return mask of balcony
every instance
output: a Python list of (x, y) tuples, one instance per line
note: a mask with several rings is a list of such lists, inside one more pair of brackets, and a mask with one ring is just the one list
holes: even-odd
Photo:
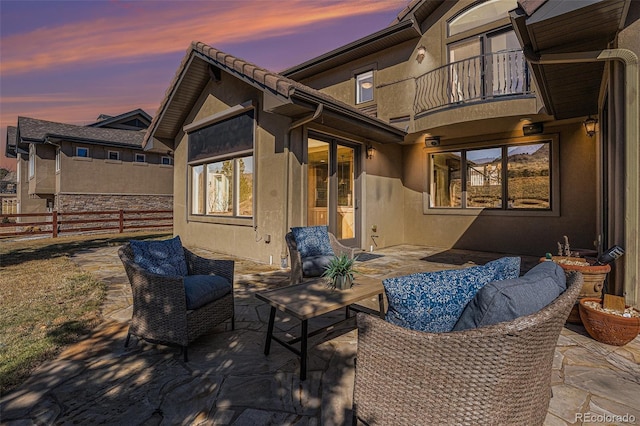
[(416, 93), (414, 101), (414, 112), (416, 116), (425, 113), (457, 105), (476, 103), (508, 97), (531, 94), (530, 75), (527, 63), (521, 50), (508, 50), (474, 57), (448, 64), (433, 70), (416, 78)]

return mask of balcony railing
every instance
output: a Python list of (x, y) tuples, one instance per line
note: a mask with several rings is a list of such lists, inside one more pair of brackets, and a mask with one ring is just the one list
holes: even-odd
[(415, 115), (453, 105), (480, 102), (501, 97), (527, 94), (531, 91), (528, 67), (522, 50), (510, 50), (470, 58), (445, 65), (416, 78), (416, 93), (414, 103), (414, 111)]

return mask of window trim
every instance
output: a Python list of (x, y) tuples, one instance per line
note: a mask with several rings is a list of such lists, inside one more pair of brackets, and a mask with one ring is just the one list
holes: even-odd
[[(88, 147), (79, 146), (75, 148), (75, 157), (84, 158), (90, 158), (90, 151)], [(79, 150), (86, 150), (87, 155), (85, 156), (79, 155)]]
[[(476, 143), (453, 144), (425, 149), (424, 165), (425, 187), (423, 194), (423, 215), (479, 216), (480, 215), (516, 217), (559, 217), (561, 213), (560, 184), (559, 139), (558, 134), (549, 134), (518, 138), (489, 140)], [(432, 177), (429, 156), (432, 154), (456, 151), (494, 148), (506, 146), (508, 148), (513, 146), (533, 144), (543, 142), (549, 142), (551, 159), (550, 170), (550, 186), (551, 192), (550, 197), (551, 209), (517, 209), (465, 207), (453, 208), (431, 207), (430, 202), (431, 195), (430, 190)]]
[(455, 13), (443, 21), (444, 29), (444, 33), (447, 40), (460, 39), (468, 37), (473, 34), (477, 34), (479, 30), (484, 30), (488, 28), (493, 28), (506, 23), (511, 23), (509, 15), (502, 17), (497, 17), (497, 19), (481, 24), (453, 34), (451, 34), (450, 28), (450, 24), (457, 19), (477, 8), (484, 7), (490, 2), (484, 1), (477, 1), (460, 10)]
[[(146, 163), (146, 155), (143, 153), (135, 153), (134, 158), (134, 162), (137, 163)], [(138, 161), (139, 156), (141, 156), (142, 160), (143, 161)]]
[[(166, 166), (172, 166), (173, 164), (173, 159), (169, 156), (162, 156), (161, 159), (160, 164)], [(164, 161), (166, 158), (168, 161), (166, 164)]]
[[(107, 160), (115, 161), (119, 161), (120, 159), (120, 151), (108, 150), (107, 155)], [(112, 153), (115, 153), (117, 158), (110, 158)]]
[(30, 147), (28, 159), (28, 178), (30, 179), (34, 177), (35, 175), (35, 148), (34, 144), (29, 144)]
[[(355, 105), (361, 106), (362, 105), (375, 102), (375, 71), (372, 66), (365, 71), (358, 72), (354, 72), (355, 86)], [(372, 92), (371, 99), (365, 100), (360, 100), (360, 95), (359, 84), (360, 78), (365, 79), (371, 78), (372, 84), (371, 90)]]

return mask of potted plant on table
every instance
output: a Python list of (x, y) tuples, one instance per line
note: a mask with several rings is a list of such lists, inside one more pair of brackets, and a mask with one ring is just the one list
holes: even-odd
[(355, 271), (353, 267), (356, 258), (351, 258), (346, 255), (341, 255), (333, 258), (325, 269), (325, 271), (322, 276), (327, 278), (329, 287), (342, 290), (351, 288)]

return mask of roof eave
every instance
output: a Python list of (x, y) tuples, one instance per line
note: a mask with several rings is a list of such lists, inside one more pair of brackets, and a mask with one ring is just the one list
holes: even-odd
[[(352, 55), (363, 57), (369, 54), (366, 48), (378, 45), (382, 48), (387, 48), (385, 41), (400, 33), (406, 33), (408, 40), (413, 37), (417, 38), (421, 36), (420, 30), (413, 20), (407, 20), (392, 25), (374, 33), (302, 63), (284, 70), (280, 74), (289, 78), (296, 80), (302, 79), (310, 75), (316, 74), (320, 72), (323, 65), (330, 61), (345, 56), (348, 52)], [(349, 60), (354, 59), (349, 56)]]

